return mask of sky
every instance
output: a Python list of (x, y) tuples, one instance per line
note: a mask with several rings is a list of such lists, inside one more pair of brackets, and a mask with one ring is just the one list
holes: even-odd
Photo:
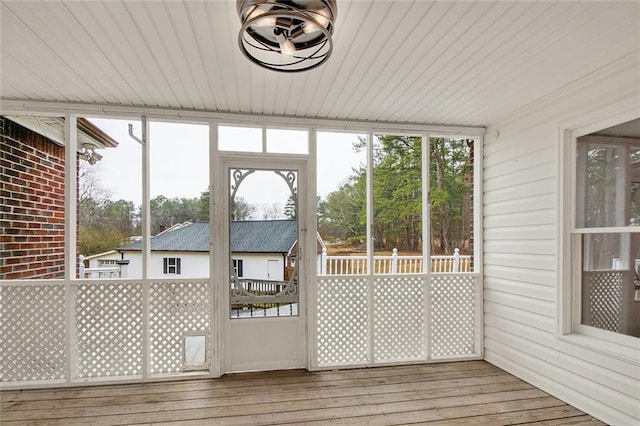
[[(209, 126), (179, 123), (151, 122), (149, 132), (150, 154), (150, 196), (183, 197), (189, 198), (198, 197), (207, 189), (209, 182)], [(133, 123), (133, 134), (141, 138), (140, 121), (89, 118), (91, 121), (119, 143), (118, 147), (98, 151), (103, 157), (93, 168), (101, 186), (109, 191), (113, 200), (122, 199), (141, 204), (141, 191), (141, 145), (128, 135), (128, 125)], [(355, 153), (351, 144), (357, 140), (357, 135), (352, 133), (339, 133), (319, 132), (317, 137), (318, 185), (318, 195), (324, 198), (331, 192), (339, 188), (352, 173), (352, 169), (367, 160), (365, 151)], [(239, 195), (249, 199), (251, 203), (271, 205), (276, 200), (287, 199), (288, 189), (283, 180), (275, 175), (257, 174), (243, 181)], [(306, 135), (296, 130), (269, 129), (267, 133), (267, 145), (269, 150), (280, 152), (290, 150), (300, 153)], [(260, 148), (260, 129), (243, 129), (226, 127), (220, 131), (221, 146), (232, 147), (238, 142)], [(269, 192), (273, 188), (280, 188), (277, 196)]]

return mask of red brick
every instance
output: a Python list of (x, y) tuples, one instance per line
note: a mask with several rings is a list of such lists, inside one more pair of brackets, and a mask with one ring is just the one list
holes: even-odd
[(0, 139), (2, 147), (1, 160), (3, 180), (0, 189), (0, 195), (7, 207), (4, 211), (7, 222), (3, 223), (4, 231), (0, 238), (7, 255), (4, 265), (0, 269), (0, 279), (33, 278), (64, 278), (64, 196), (64, 148), (41, 136), (2, 117), (3, 132)]

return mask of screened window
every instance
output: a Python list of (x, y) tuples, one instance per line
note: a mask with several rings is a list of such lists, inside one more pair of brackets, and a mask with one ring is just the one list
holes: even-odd
[(387, 134), (364, 135), (328, 132), (317, 132), (317, 204), (318, 230), (326, 245), (318, 265), (319, 275), (356, 275), (373, 274), (382, 275), (440, 273), (474, 273), (474, 207), (474, 138), (464, 138)]

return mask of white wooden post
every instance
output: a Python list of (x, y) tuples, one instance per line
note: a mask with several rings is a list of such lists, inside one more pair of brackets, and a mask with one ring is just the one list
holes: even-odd
[(320, 265), (320, 269), (319, 274), (324, 276), (327, 272), (327, 251), (326, 247), (322, 249)]
[(128, 266), (130, 262), (130, 260), (118, 260), (117, 263), (118, 264), (120, 269), (119, 272), (119, 278), (127, 278), (128, 276)]
[(80, 254), (79, 257), (78, 263), (79, 267), (79, 279), (84, 279), (85, 277), (85, 270), (84, 261), (85, 257), (84, 256)]
[(397, 248), (393, 248), (392, 253), (392, 257), (391, 272), (392, 274), (396, 274), (398, 269), (397, 267), (398, 263), (398, 252)]
[(455, 248), (454, 251), (453, 270), (452, 272), (459, 272), (460, 256), (459, 252), (459, 248)]

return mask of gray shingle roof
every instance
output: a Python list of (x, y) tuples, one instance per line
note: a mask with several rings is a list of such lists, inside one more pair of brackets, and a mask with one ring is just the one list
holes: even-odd
[(296, 241), (296, 222), (292, 220), (266, 220), (264, 221), (239, 221), (231, 223), (231, 246), (233, 252), (257, 252), (284, 253), (288, 252)]
[[(287, 253), (296, 241), (296, 222), (292, 220), (265, 220), (263, 221), (239, 221), (231, 223), (231, 246), (233, 252), (276, 253)], [(184, 251), (205, 252), (209, 251), (209, 222), (196, 222), (178, 229), (170, 231), (151, 237), (151, 251)], [(141, 241), (117, 248), (122, 251), (141, 251)]]

